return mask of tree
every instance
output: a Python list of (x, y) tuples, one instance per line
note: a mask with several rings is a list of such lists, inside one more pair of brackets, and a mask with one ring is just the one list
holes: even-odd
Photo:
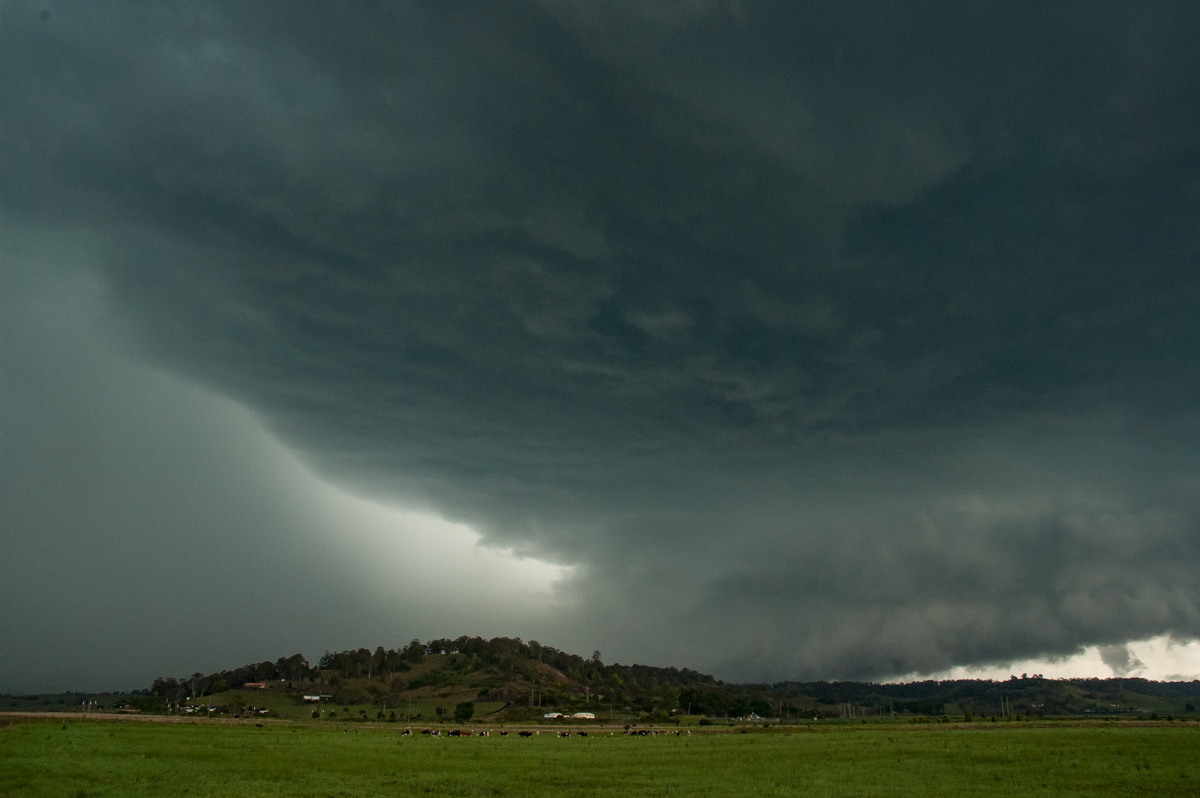
[(201, 697), (205, 692), (205, 678), (203, 674), (197, 672), (192, 675), (190, 683), (190, 689), (191, 697)]
[(426, 651), (425, 645), (418, 639), (413, 639), (403, 651), (403, 655), (406, 660), (413, 664), (419, 664), (423, 661)]
[(151, 691), (156, 694), (167, 703), (176, 703), (180, 702), (187, 692), (187, 685), (181, 683), (176, 679), (173, 678), (167, 679), (159, 678), (155, 680)]
[(368, 678), (373, 677), (383, 672), (387, 656), (385, 649), (381, 646), (377, 646), (376, 650), (370, 659), (368, 669)]
[(474, 703), (469, 701), (456, 704), (454, 715), (455, 720), (461, 723), (464, 723), (472, 718), (474, 713)]
[(287, 657), (282, 657), (277, 660), (276, 665), (278, 678), (292, 681), (307, 680), (311, 673), (311, 667), (302, 654), (297, 653)]

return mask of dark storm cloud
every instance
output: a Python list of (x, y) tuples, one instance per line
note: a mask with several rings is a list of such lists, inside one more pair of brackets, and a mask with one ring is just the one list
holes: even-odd
[(873, 676), (1040, 654), (1164, 633), (1199, 635), (1196, 432), (1200, 216), (1200, 61), (1194, 53), (1200, 18), (1190, 4), (948, 4), (903, 10), (893, 4), (545, 3), (163, 6), (12, 3), (4, 10), (4, 210), (31, 225), (102, 229), (108, 243), (102, 274), (141, 356), (247, 403), (325, 475), (364, 493), (435, 506), (504, 545), (582, 566), (573, 589), (579, 644), (721, 669), (730, 678)]

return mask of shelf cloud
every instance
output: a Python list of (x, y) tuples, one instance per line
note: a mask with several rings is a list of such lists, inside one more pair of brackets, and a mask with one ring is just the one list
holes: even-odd
[[(165, 640), (204, 620), (212, 583), (164, 577), (144, 552), (201, 561), (210, 541), (269, 563), (256, 578), (259, 607), (285, 603), (274, 640), (323, 646), (308, 620), (354, 617), (358, 636), (474, 634), (474, 628), (431, 629), (407, 610), (422, 592), (385, 596), (326, 553), (363, 538), (334, 516), (321, 520), (305, 478), (379, 506), (415, 509), (437, 518), (393, 544), (413, 554), (464, 527), (505, 557), (422, 589), (473, 597), (434, 619), (486, 628), (631, 660), (704, 668), (728, 679), (872, 678), (1099, 649), (1113, 671), (1139, 667), (1125, 643), (1155, 636), (1200, 637), (1200, 426), (1200, 144), (1200, 15), (1192, 3), (941, 4), (712, 2), (312, 3), (95, 4), (14, 1), (0, 9), (0, 162), (5, 271), (2, 487), (6, 603), (25, 592), (0, 644), (19, 671), (75, 603), (130, 590), (172, 592), (182, 623), (159, 626)], [(136, 554), (137, 569), (119, 581), (52, 578), (64, 560), (95, 549)], [(234, 656), (253, 647), (253, 621), (225, 610)], [(111, 627), (137, 625), (132, 601), (112, 601)], [(518, 582), (483, 578), (508, 567)], [(179, 524), (146, 538), (165, 516)]]

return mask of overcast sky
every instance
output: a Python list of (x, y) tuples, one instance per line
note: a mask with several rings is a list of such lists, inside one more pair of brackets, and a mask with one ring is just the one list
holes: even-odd
[(883, 678), (1068, 660), (1086, 671), (1200, 679), (1200, 305), (1200, 10), (1194, 2), (963, 3), (670, 1), (97, 3), (8, 0), (0, 19), (0, 690), (124, 688), (280, 656), (466, 634), (515, 636), (606, 660), (697, 668), (728, 680)]

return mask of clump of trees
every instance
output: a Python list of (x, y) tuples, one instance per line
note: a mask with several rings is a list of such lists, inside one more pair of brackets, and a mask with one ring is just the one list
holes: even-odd
[(187, 678), (159, 678), (154, 681), (150, 692), (163, 701), (176, 704), (186, 698), (195, 698), (241, 687), (248, 682), (273, 681), (283, 681), (299, 687), (311, 682), (316, 675), (303, 655), (298, 653), (287, 657), (282, 657), (273, 662), (266, 661), (206, 675), (198, 672)]
[(422, 663), (426, 653), (426, 646), (416, 639), (401, 649), (388, 649), (378, 646), (373, 652), (366, 648), (362, 648), (334, 653), (326, 651), (319, 661), (317, 669), (323, 671), (333, 671), (343, 678), (377, 678), (386, 674), (410, 671), (413, 666)]

